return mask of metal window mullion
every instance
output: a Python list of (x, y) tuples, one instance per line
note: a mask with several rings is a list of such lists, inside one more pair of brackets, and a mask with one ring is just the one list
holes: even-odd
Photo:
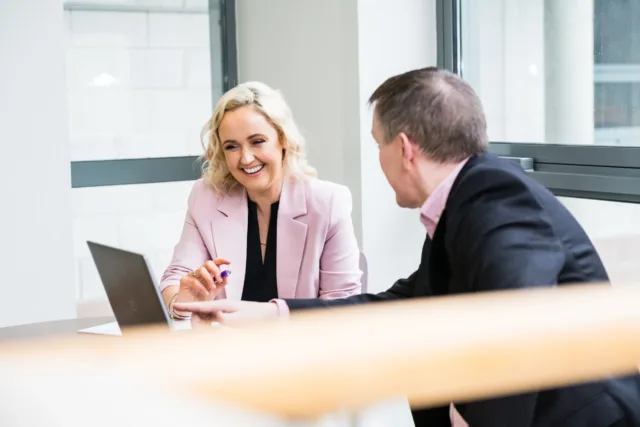
[[(227, 91), (238, 84), (237, 47), (236, 24), (236, 4), (235, 0), (209, 0), (210, 4), (210, 9), (214, 8), (213, 4), (219, 2), (220, 14), (220, 26), (222, 46), (223, 91)], [(215, 104), (216, 95), (214, 95), (213, 99)], [(212, 31), (216, 30), (212, 26)], [(215, 86), (212, 83), (212, 88)]]
[(201, 176), (202, 159), (196, 156), (129, 159), (100, 160), (90, 161), (75, 161), (71, 163), (72, 188), (80, 188), (125, 185), (159, 183), (197, 180)]
[(460, 46), (459, 23), (460, 21), (458, 0), (436, 0), (436, 17), (437, 39), (437, 65), (439, 68), (446, 69), (455, 73), (459, 74), (460, 70)]

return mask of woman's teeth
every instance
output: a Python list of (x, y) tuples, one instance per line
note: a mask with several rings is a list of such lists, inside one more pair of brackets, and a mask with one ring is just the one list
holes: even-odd
[(265, 165), (260, 165), (252, 168), (244, 169), (245, 173), (250, 174), (254, 174), (260, 171), (264, 166)]

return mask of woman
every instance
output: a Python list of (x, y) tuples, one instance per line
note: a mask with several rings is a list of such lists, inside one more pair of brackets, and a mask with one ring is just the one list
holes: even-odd
[[(306, 163), (303, 138), (294, 121), (290, 110), (281, 94), (262, 83), (252, 82), (239, 85), (222, 96), (203, 131), (203, 138), (208, 133), (202, 179), (195, 183), (188, 200), (188, 209), (181, 237), (175, 248), (172, 261), (164, 273), (160, 285), (163, 297), (173, 317), (183, 317), (181, 313), (174, 312), (172, 303), (221, 298), (264, 302), (279, 298), (343, 298), (361, 292), (359, 261), (360, 254), (351, 219), (351, 194), (346, 187), (316, 179), (315, 170)], [(233, 263), (233, 274), (223, 278), (220, 266)]]

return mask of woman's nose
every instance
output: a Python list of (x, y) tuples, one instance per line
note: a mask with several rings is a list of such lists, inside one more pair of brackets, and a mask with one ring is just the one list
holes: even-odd
[(253, 152), (252, 154), (251, 150), (245, 149), (242, 153), (242, 163), (245, 165), (250, 165), (250, 164), (254, 159)]

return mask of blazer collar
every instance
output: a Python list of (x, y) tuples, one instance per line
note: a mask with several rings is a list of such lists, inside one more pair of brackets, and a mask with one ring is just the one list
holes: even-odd
[(288, 299), (295, 298), (299, 274), (305, 251), (308, 225), (298, 219), (307, 214), (306, 187), (303, 182), (289, 178), (286, 178), (283, 184), (278, 215), (277, 232), (278, 239), (277, 250), (277, 281), (279, 298)]
[[(297, 219), (307, 214), (306, 187), (302, 182), (287, 177), (283, 183), (278, 212), (277, 231), (278, 238), (277, 251), (277, 272), (278, 294), (280, 298), (295, 298), (298, 277), (303, 257), (307, 234), (307, 224)], [(216, 209), (222, 214), (213, 218), (211, 224), (211, 230), (216, 250), (219, 257), (228, 258), (233, 264), (233, 272), (229, 284), (225, 290), (226, 297), (238, 301), (241, 297), (245, 274), (246, 260), (246, 242), (248, 207), (247, 207), (247, 191), (243, 189), (219, 198)]]
[(290, 177), (286, 177), (283, 184), (280, 200), (279, 214), (293, 219), (307, 214), (307, 208), (305, 187), (302, 183), (294, 181), (294, 179)]
[(229, 194), (219, 196), (219, 199), (217, 205), (217, 210), (221, 213), (227, 216), (233, 215), (244, 210), (247, 205), (247, 194), (245, 189), (239, 189)]

